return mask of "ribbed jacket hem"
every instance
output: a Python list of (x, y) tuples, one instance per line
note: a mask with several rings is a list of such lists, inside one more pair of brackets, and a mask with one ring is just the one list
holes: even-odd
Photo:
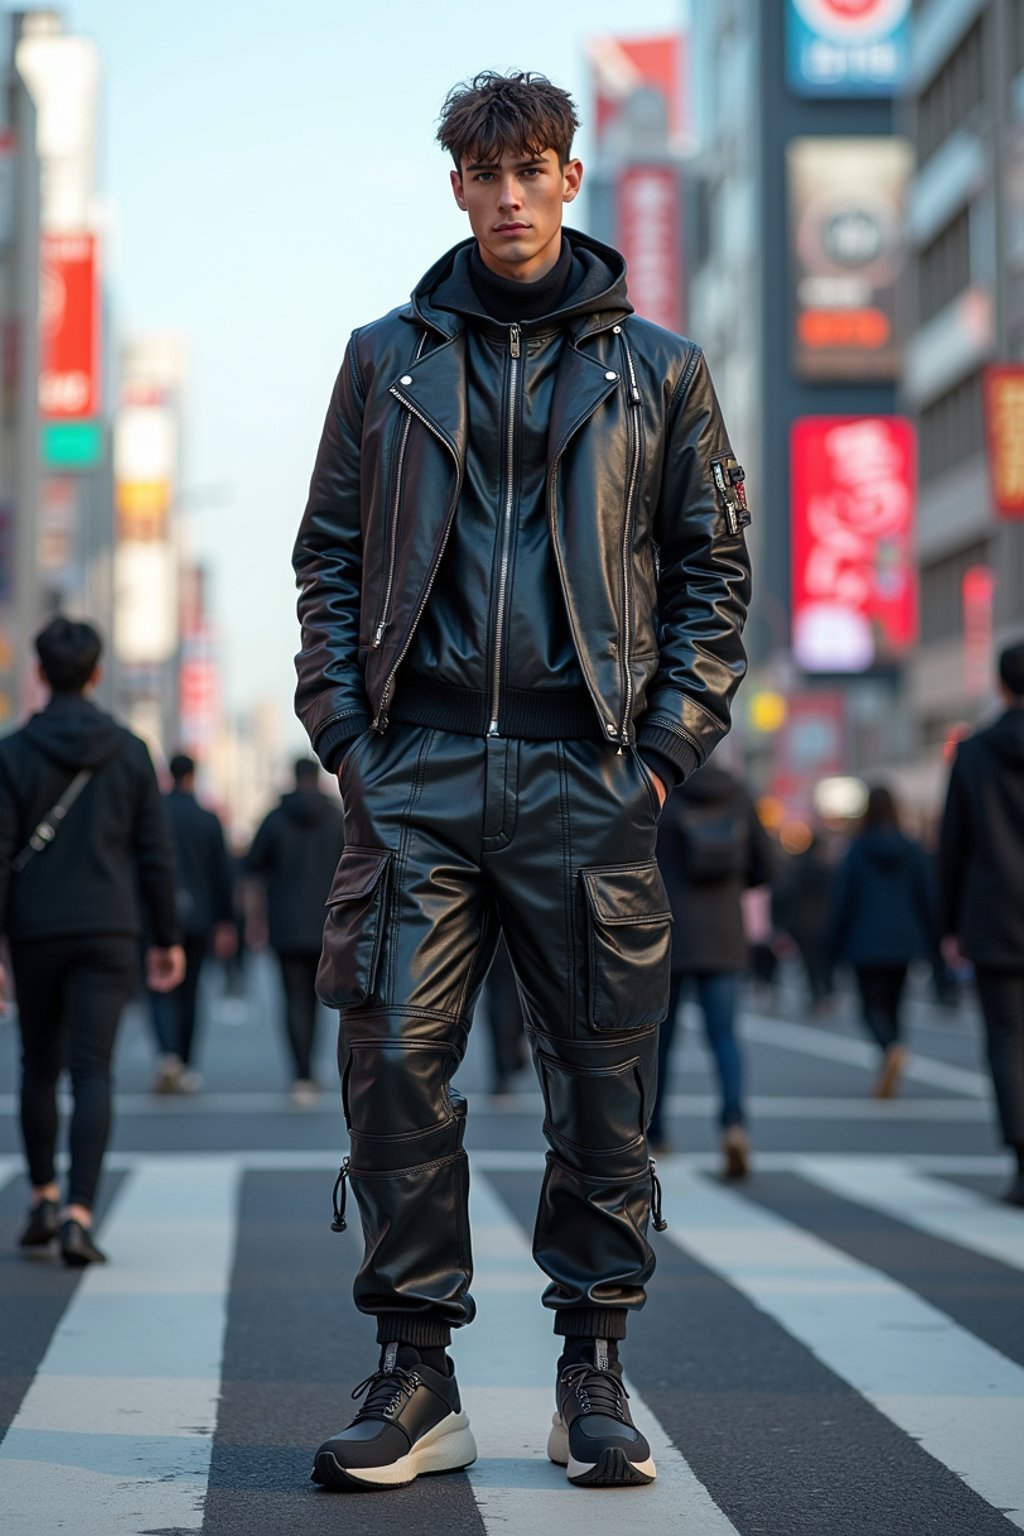
[(638, 728), (637, 741), (638, 750), (643, 754), (645, 748), (668, 758), (677, 766), (680, 774), (680, 782), (684, 782), (700, 765), (700, 760), (696, 752), (685, 739), (674, 731), (651, 722), (641, 722)]
[(451, 1328), (449, 1323), (429, 1316), (417, 1315), (413, 1316), (400, 1312), (392, 1312), (377, 1315), (377, 1342), (381, 1344), (396, 1342), (405, 1343), (417, 1348), (447, 1347), (451, 1342)]
[(627, 1318), (627, 1308), (571, 1308), (558, 1310), (555, 1315), (554, 1330), (556, 1336), (599, 1338), (618, 1341), (626, 1338)]
[(346, 716), (325, 729), (316, 737), (314, 750), (322, 765), (328, 772), (336, 773), (345, 754), (345, 749), (348, 743), (368, 730), (371, 723), (368, 716), (357, 712)]
[[(542, 740), (592, 739), (599, 735), (595, 710), (587, 692), (582, 689), (535, 690), (504, 688), (501, 693), (499, 712), (499, 730), (502, 737)], [(486, 691), (461, 688), (428, 680), (413, 673), (401, 677), (395, 700), (389, 710), (390, 718), (428, 728), (475, 736), (486, 736), (490, 722), (491, 696)]]

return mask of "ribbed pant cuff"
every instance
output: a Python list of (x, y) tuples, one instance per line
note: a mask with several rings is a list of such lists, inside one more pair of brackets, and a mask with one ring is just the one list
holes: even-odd
[(616, 1341), (625, 1339), (628, 1313), (626, 1308), (573, 1308), (558, 1310), (555, 1315), (554, 1330), (556, 1336), (601, 1338)]
[(377, 1315), (377, 1343), (402, 1342), (418, 1348), (448, 1347), (451, 1342), (451, 1328), (447, 1322), (426, 1316), (412, 1316), (398, 1312)]

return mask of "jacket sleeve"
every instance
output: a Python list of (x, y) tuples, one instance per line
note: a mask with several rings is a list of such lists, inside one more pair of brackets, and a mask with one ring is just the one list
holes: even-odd
[(5, 767), (0, 765), (0, 936), (5, 931), (11, 868), (11, 862), (21, 849), (17, 846), (19, 822), (18, 810)]
[(180, 944), (182, 936), (177, 904), (174, 862), (165, 810), (148, 750), (141, 741), (135, 746), (139, 754), (139, 790), (133, 834), (133, 844), (141, 894), (149, 920), (149, 929), (154, 944), (163, 947)]
[(243, 861), (246, 872), (253, 875), (265, 875), (269, 873), (274, 862), (273, 812), (262, 822)]
[(960, 913), (969, 849), (969, 812), (963, 779), (962, 753), (958, 751), (951, 771), (940, 834), (937, 862), (939, 925), (942, 935), (957, 935), (960, 927)]
[(223, 828), (218, 818), (214, 816), (210, 835), (214, 880), (212, 888), (217, 922), (232, 922), (235, 917), (234, 894), (234, 879), (231, 859), (226, 845)]
[(660, 552), (659, 611), (660, 666), (649, 691), (649, 705), (638, 730), (638, 744), (670, 753), (686, 775), (705, 760), (730, 727), (730, 703), (747, 667), (741, 637), (750, 595), (750, 565), (743, 531), (729, 501), (746, 513), (742, 500), (716, 486), (715, 462), (732, 460), (732, 452), (707, 365), (700, 350), (695, 347), (669, 407), (663, 483), (654, 529)]
[(837, 872), (830, 898), (825, 931), (824, 953), (830, 966), (837, 966), (844, 956), (847, 927), (853, 904), (854, 888), (856, 881), (857, 851), (854, 846), (848, 851)]
[(748, 888), (754, 888), (771, 883), (775, 870), (774, 846), (759, 818), (754, 804), (748, 797), (747, 810), (749, 833), (749, 847), (748, 864), (745, 881)]
[(356, 353), (357, 331), (351, 338), (334, 387), (311, 480), (309, 495), (294, 547), (293, 564), (299, 589), (297, 608), (301, 629), (301, 645), (295, 659), (297, 678), (295, 709), (319, 758), (330, 771), (341, 744), (366, 730), (371, 720), (358, 657), (362, 557), (361, 495), (361, 443), (364, 400)]

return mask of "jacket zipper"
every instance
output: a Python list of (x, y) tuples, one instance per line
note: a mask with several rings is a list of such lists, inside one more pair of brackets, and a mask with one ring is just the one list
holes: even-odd
[(641, 431), (639, 410), (642, 403), (630, 349), (624, 331), (620, 333), (628, 370), (630, 385), (630, 412), (629, 417), (631, 458), (626, 500), (622, 546), (623, 592), (624, 608), (623, 620), (624, 638), (623, 648), (624, 706), (619, 734), (620, 746), (628, 744), (633, 693), (630, 660), (632, 637), (632, 622), (631, 539), (633, 506), (639, 474), (641, 454)]
[(422, 423), (442, 444), (452, 457), (456, 468), (456, 482), (454, 495), (447, 512), (444, 532), (437, 558), (434, 563), (421, 601), (395, 661), (388, 673), (373, 722), (373, 727), (382, 732), (387, 728), (388, 718), (386, 713), (397, 672), (408, 650), (433, 587), (450, 534), (454, 511), (461, 491), (462, 471), (457, 454), (451, 444), (424, 414), (394, 386), (390, 386), (390, 393)]
[(491, 715), (487, 735), (498, 736), (501, 672), (503, 623), (506, 600), (510, 553), (512, 515), (514, 503), (514, 461), (516, 397), (521, 334), (519, 324), (512, 324), (509, 329), (509, 389), (506, 433), (507, 481), (503, 523), (496, 611)]
[[(374, 632), (373, 647), (379, 648), (387, 625), (393, 591), (397, 549), (397, 533), (403, 470), (407, 443), (411, 426), (412, 416), (407, 416), (404, 420), (397, 461), (395, 491), (390, 528), (389, 555), (385, 590), (380, 612), (380, 618)], [(421, 336), (415, 352), (414, 362), (419, 360), (427, 338), (425, 331)]]

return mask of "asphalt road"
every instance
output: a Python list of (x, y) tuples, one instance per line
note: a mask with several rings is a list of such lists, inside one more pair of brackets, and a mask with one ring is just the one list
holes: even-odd
[(773, 1003), (748, 1001), (744, 1024), (756, 1164), (753, 1177), (738, 1189), (718, 1181), (713, 1086), (697, 1024), (688, 1018), (671, 1074), (673, 1155), (658, 1160), (670, 1230), (657, 1238), (658, 1272), (623, 1353), (635, 1417), (652, 1439), (660, 1477), (648, 1490), (573, 1490), (544, 1458), (556, 1353), (529, 1244), (543, 1155), (540, 1093), (528, 1072), (508, 1099), (489, 1099), (486, 1031), (478, 1027), (458, 1083), (469, 1094), (478, 1320), (453, 1347), (481, 1458), (468, 1473), (425, 1480), (392, 1494), (325, 1495), (307, 1481), (313, 1447), (351, 1416), (348, 1392), (375, 1364), (372, 1326), (349, 1301), (359, 1238), (329, 1233), (331, 1183), (346, 1144), (333, 1071), (333, 1021), (324, 1014), (320, 1056), (325, 1091), (315, 1109), (292, 1107), (276, 1021), (280, 998), (273, 968), (257, 960), (242, 1004), (222, 997), (215, 972), (206, 990), (202, 1093), (168, 1100), (151, 1096), (152, 1047), (142, 1009), (131, 1010), (119, 1046), (117, 1124), (104, 1187), (100, 1237), (112, 1263), (79, 1277), (12, 1251), (26, 1193), (18, 1159), (15, 1028), (0, 1021), (0, 1275), (0, 1526), (6, 1535), (137, 1536), (141, 1533), (282, 1536), (335, 1532), (605, 1535), (635, 1520), (652, 1536), (948, 1536), (980, 1536), (1024, 1527), (1024, 1215), (994, 1201), (1009, 1172), (996, 1142), (974, 1008), (938, 1010), (919, 988), (909, 1010), (912, 1065), (898, 1100), (881, 1105), (869, 1098), (875, 1060), (848, 1007), (827, 1023), (808, 1021), (794, 992)]

